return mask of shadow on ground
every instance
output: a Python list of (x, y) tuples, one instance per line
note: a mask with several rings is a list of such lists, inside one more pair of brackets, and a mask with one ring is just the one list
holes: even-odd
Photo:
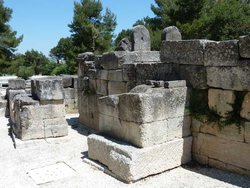
[(244, 188), (249, 188), (250, 186), (250, 177), (242, 175), (240, 175), (236, 173), (229, 172), (217, 169), (199, 165), (198, 163), (193, 162), (183, 166), (185, 169), (193, 172), (207, 176), (211, 178), (231, 184), (237, 186)]

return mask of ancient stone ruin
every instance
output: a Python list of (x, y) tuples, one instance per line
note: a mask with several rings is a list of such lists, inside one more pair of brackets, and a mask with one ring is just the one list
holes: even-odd
[(192, 158), (202, 164), (250, 175), (250, 166), (248, 156), (250, 152), (249, 141), (250, 106), (249, 102), (250, 80), (250, 56), (249, 35), (242, 37), (238, 40), (224, 41), (219, 42), (207, 40), (182, 40), (181, 35), (178, 28), (172, 26), (163, 30), (162, 37), (163, 41), (160, 52), (156, 51), (150, 51), (150, 40), (149, 33), (144, 26), (136, 26), (132, 31), (131, 41), (124, 38), (114, 52), (105, 53), (101, 56), (95, 56), (91, 53), (79, 54), (78, 92), (80, 123), (99, 131), (100, 135), (91, 135), (88, 139), (88, 150), (89, 158), (101, 162), (117, 177), (127, 182), (132, 182), (147, 176), (167, 170), (189, 162)]

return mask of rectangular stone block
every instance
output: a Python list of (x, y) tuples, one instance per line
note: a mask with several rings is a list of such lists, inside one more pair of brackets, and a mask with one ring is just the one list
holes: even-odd
[(65, 117), (65, 104), (48, 104), (46, 105), (40, 105), (36, 110), (37, 114), (38, 114), (44, 119), (49, 119)]
[(169, 118), (178, 117), (184, 116), (184, 112), (186, 97), (186, 92), (187, 88), (183, 87), (170, 89), (160, 88), (154, 88), (146, 87), (143, 93), (140, 89), (138, 93), (135, 93), (137, 86), (130, 93), (119, 95), (119, 103), (118, 107), (121, 120), (132, 122), (143, 123), (156, 121), (165, 120)]
[(244, 128), (244, 136), (245, 142), (250, 144), (250, 122), (246, 122)]
[(16, 79), (12, 79), (8, 80), (8, 88), (14, 90), (16, 90), (25, 89), (26, 85), (25, 80), (23, 79), (18, 78)]
[(108, 95), (110, 96), (100, 97), (98, 100), (98, 105), (99, 111), (100, 113), (105, 115), (108, 116), (117, 117), (118, 119), (119, 115), (118, 106), (119, 101), (119, 97), (116, 95)]
[(35, 80), (35, 93), (39, 100), (45, 100), (43, 101), (50, 100), (63, 100), (64, 98), (64, 93), (62, 79), (60, 78), (43, 78)]
[(126, 81), (136, 81), (136, 64), (130, 63), (124, 63), (122, 67), (123, 75), (123, 80)]
[(135, 51), (137, 52), (132, 52), (136, 54), (136, 57), (135, 62), (141, 62), (139, 63), (148, 62), (160, 62), (160, 52), (158, 51)]
[(68, 135), (68, 126), (67, 122), (65, 118), (55, 118), (53, 119), (45, 119), (43, 123), (44, 123), (44, 136), (45, 138), (52, 137), (57, 137), (64, 136)]
[(81, 92), (79, 93), (78, 94), (78, 99), (79, 117), (79, 122), (93, 129), (98, 130), (99, 130), (99, 114), (98, 105), (97, 101), (100, 96), (96, 95), (87, 95), (82, 92)]
[(65, 99), (73, 99), (77, 98), (77, 90), (73, 88), (64, 88), (64, 93)]
[(96, 92), (98, 95), (102, 95), (104, 96), (108, 95), (108, 81), (104, 80), (101, 80), (97, 79), (96, 82)]
[(77, 113), (78, 113), (78, 100), (76, 99), (65, 99), (65, 108), (66, 114)]
[(207, 84), (211, 87), (226, 89), (230, 90), (243, 91), (245, 90), (250, 91), (250, 76), (249, 78), (250, 72), (250, 65), (241, 65), (243, 66), (233, 67), (207, 67)]
[(191, 135), (190, 128), (190, 123), (188, 118), (181, 117), (173, 118), (161, 121), (157, 121), (149, 123), (135, 123), (131, 122), (123, 121), (116, 117), (105, 115), (100, 113), (99, 118), (99, 128), (101, 132), (112, 137), (126, 142), (140, 148), (148, 147), (167, 142), (175, 139), (180, 138), (186, 137)]
[(160, 54), (161, 61), (165, 63), (185, 64), (194, 65), (204, 65), (204, 52), (205, 46), (208, 42), (209, 43), (213, 41), (203, 40), (181, 40), (179, 41), (163, 41), (162, 44)]
[(123, 80), (123, 75), (122, 70), (109, 70), (108, 73), (108, 79), (109, 81), (113, 81), (122, 82)]
[(192, 88), (199, 89), (207, 89), (207, 76), (206, 69), (204, 66), (188, 65), (180, 65), (176, 71), (179, 75), (179, 79), (184, 80), (186, 80), (188, 86), (191, 86)]
[(110, 81), (108, 83), (108, 95), (111, 95), (125, 93), (129, 91), (127, 91), (126, 82)]
[(198, 134), (198, 150), (200, 155), (206, 156), (210, 158), (224, 162), (224, 163), (232, 165), (249, 170), (250, 168), (250, 164), (249, 157), (250, 149), (249, 144), (241, 142), (235, 141), (230, 140), (207, 134), (200, 134), (202, 133)]
[(98, 70), (97, 73), (97, 77), (96, 78), (100, 80), (108, 80), (108, 72), (109, 74), (108, 70)]
[(204, 54), (205, 66), (236, 66), (240, 65), (238, 59), (239, 61), (239, 54), (238, 41), (236, 40), (232, 40), (230, 41), (226, 41), (214, 42), (206, 43), (205, 48)]
[(239, 52), (241, 57), (244, 58), (250, 58), (250, 35), (244, 35), (246, 36), (241, 36), (239, 39)]
[(73, 87), (73, 77), (72, 79), (71, 75), (62, 75), (63, 86), (64, 88)]
[(88, 155), (90, 159), (96, 160), (107, 166), (110, 171), (111, 171), (120, 178), (124, 181), (129, 182), (133, 182), (142, 178), (168, 170), (174, 168), (191, 161), (191, 149), (192, 137), (188, 137), (183, 139), (179, 139), (152, 147), (140, 149), (131, 146), (124, 143), (109, 139), (101, 136), (95, 135), (90, 135), (88, 138)]

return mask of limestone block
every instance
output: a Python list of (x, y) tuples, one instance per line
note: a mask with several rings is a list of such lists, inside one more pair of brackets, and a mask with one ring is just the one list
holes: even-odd
[(142, 123), (164, 120), (175, 117), (180, 117), (184, 115), (184, 111), (186, 96), (186, 87), (182, 87), (178, 88), (169, 89), (159, 88), (147, 88), (147, 93), (128, 93), (119, 95), (119, 104), (118, 106), (119, 110), (119, 114), (121, 114), (120, 118), (125, 121)]
[(116, 51), (131, 51), (132, 48), (131, 43), (128, 38), (123, 38), (118, 44), (115, 50)]
[(109, 81), (113, 81), (122, 82), (123, 80), (123, 75), (122, 70), (109, 70), (108, 73), (108, 79)]
[(191, 159), (191, 148), (192, 138), (190, 137), (182, 139), (179, 139), (152, 147), (141, 149), (136, 148), (123, 143), (112, 140), (107, 139), (104, 137), (96, 135), (90, 135), (88, 138), (88, 155), (92, 160), (97, 160), (105, 165), (116, 175), (123, 180), (127, 182), (132, 182), (148, 176), (155, 174), (177, 167), (190, 161)]
[(81, 92), (79, 93), (78, 94), (78, 100), (79, 118), (79, 122), (87, 126), (96, 130), (99, 130), (99, 114), (98, 105), (97, 101), (99, 97), (98, 95), (87, 95), (82, 92)]
[(78, 76), (77, 75), (73, 75), (73, 88), (77, 89), (78, 83)]
[(14, 90), (16, 90), (25, 89), (26, 85), (25, 80), (23, 79), (18, 78), (16, 79), (12, 79), (8, 80), (8, 88)]
[(40, 105), (39, 108), (35, 109), (34, 109), (37, 113), (35, 114), (39, 114), (43, 119), (49, 119), (65, 117), (66, 112), (65, 111), (65, 104), (49, 104), (45, 105)]
[(227, 140), (231, 140), (240, 142), (244, 142), (244, 130), (240, 130), (235, 124), (226, 125), (226, 126), (220, 128), (218, 124), (216, 123), (211, 123), (205, 122), (207, 123), (202, 123), (200, 128), (200, 132), (203, 133), (212, 135), (216, 136), (220, 138), (223, 138)]
[(104, 96), (108, 95), (108, 81), (104, 80), (101, 80), (97, 79), (96, 82), (96, 92), (98, 95), (102, 95)]
[(136, 79), (139, 84), (145, 84), (147, 80), (170, 80), (174, 79), (172, 66), (171, 64), (163, 63), (150, 63), (146, 62), (148, 63), (138, 63), (136, 66)]
[(98, 99), (98, 103), (99, 113), (103, 114), (107, 116), (110, 116), (119, 118), (119, 113), (118, 109), (119, 97), (116, 95), (108, 95), (110, 96), (101, 97)]
[(129, 81), (131, 82), (126, 82), (126, 91), (129, 92), (134, 88), (137, 86), (137, 82), (135, 81)]
[(136, 55), (135, 63), (136, 62), (142, 63), (145, 62), (160, 62), (160, 52), (158, 51), (138, 51), (134, 52)]
[(131, 31), (132, 31), (131, 39), (132, 45), (132, 51), (150, 51), (151, 49), (150, 33), (149, 32), (146, 28), (146, 27), (142, 25), (138, 25), (138, 26), (133, 27)]
[(64, 136), (68, 135), (68, 125), (66, 120), (64, 119), (66, 118), (56, 118), (52, 119), (46, 119), (43, 121), (44, 125), (44, 136), (45, 138), (52, 137), (57, 137)]
[(0, 110), (2, 108), (6, 108), (7, 104), (7, 100), (4, 100), (0, 98)]
[(250, 72), (250, 65), (242, 65), (244, 66), (232, 67), (207, 67), (207, 84), (211, 87), (221, 88), (224, 89), (240, 91), (246, 90), (250, 91), (250, 76), (249, 78)]
[(190, 128), (190, 117), (181, 117), (173, 118), (165, 120), (148, 123), (135, 123), (131, 122), (123, 121), (116, 117), (112, 116), (105, 115), (100, 112), (99, 121), (99, 125), (100, 131), (106, 135), (108, 135), (119, 140), (125, 141), (137, 147), (148, 147), (166, 142), (178, 138), (186, 137), (191, 135)]
[(235, 92), (231, 90), (212, 89), (209, 89), (208, 92), (208, 103), (209, 109), (213, 111), (217, 114), (222, 117), (229, 117), (231, 112), (233, 112), (233, 106), (235, 102), (236, 96), (235, 97)]
[(185, 64), (194, 65), (204, 65), (204, 51), (205, 45), (212, 41), (204, 40), (181, 40), (179, 41), (163, 41), (162, 44), (160, 54), (161, 61), (167, 63)]
[(64, 98), (64, 92), (63, 88), (62, 79), (58, 78), (53, 78), (48, 79), (47, 78), (43, 79), (39, 79), (35, 80), (35, 84), (36, 90), (35, 88), (35, 93), (39, 100), (43, 101), (56, 100), (63, 100)]
[(186, 80), (188, 86), (191, 86), (192, 88), (199, 89), (207, 89), (207, 82), (206, 69), (204, 66), (188, 65), (180, 65), (179, 68), (179, 70), (175, 70), (179, 72), (179, 79), (184, 80)]
[(72, 87), (73, 85), (73, 78), (69, 75), (64, 75), (62, 76), (63, 86), (65, 88)]
[(241, 117), (246, 119), (249, 120), (250, 120), (250, 92), (249, 92), (244, 96), (244, 100), (243, 100), (241, 109), (240, 114)]
[(250, 58), (250, 35), (245, 35), (247, 36), (241, 36), (239, 39), (239, 52), (241, 57), (244, 58)]
[(244, 128), (244, 134), (245, 142), (250, 144), (250, 122), (246, 122)]
[(88, 91), (90, 86), (89, 85), (89, 77), (79, 77), (78, 81), (77, 86), (78, 91)]
[(186, 87), (186, 81), (184, 80), (180, 80), (176, 81), (165, 81), (164, 83), (164, 87), (167, 88), (171, 88), (182, 87)]
[(65, 99), (65, 110), (67, 114), (74, 113), (78, 113), (78, 100), (76, 99)]
[(123, 78), (124, 81), (136, 81), (136, 64), (128, 63), (124, 63), (122, 68)]
[(108, 80), (108, 75), (109, 71), (107, 70), (98, 70), (97, 75), (97, 79), (104, 80)]
[(97, 77), (97, 71), (94, 67), (93, 69), (88, 69), (88, 70), (85, 75), (86, 76), (90, 78), (91, 79), (96, 79)]
[(205, 66), (235, 66), (239, 65), (239, 63), (238, 58), (239, 60), (238, 41), (236, 40), (230, 40), (232, 41), (227, 41), (213, 42), (207, 43), (205, 47), (204, 58), (205, 62)]
[(128, 52), (129, 51), (114, 51), (116, 52), (112, 52), (104, 53), (101, 59), (100, 60), (100, 66), (104, 68), (102, 69), (108, 70), (112, 70), (121, 69), (123, 64), (123, 63), (128, 62), (133, 62), (136, 58), (136, 54)]
[(108, 93), (109, 95), (118, 94), (129, 92), (127, 91), (126, 82), (125, 82), (109, 81), (108, 84)]
[(170, 41), (182, 40), (182, 37), (180, 32), (178, 28), (174, 26), (171, 26), (164, 28), (164, 30), (163, 30), (161, 39), (163, 40)]
[(202, 124), (203, 123), (195, 118), (192, 118), (192, 123), (191, 128), (193, 135), (195, 133), (199, 133), (200, 132), (200, 128)]
[(204, 165), (208, 165), (209, 158), (207, 156), (203, 156), (198, 154), (192, 154), (193, 159), (199, 163), (200, 164)]
[(63, 98), (68, 99), (73, 99), (77, 98), (77, 90), (73, 88), (64, 88), (64, 95), (65, 97)]
[(207, 156), (212, 159), (221, 161), (227, 164), (233, 165), (242, 168), (246, 169), (250, 169), (250, 164), (249, 157), (250, 149), (249, 144), (241, 142), (231, 141), (233, 140), (228, 140), (207, 134), (199, 134), (198, 137), (198, 150), (200, 155)]

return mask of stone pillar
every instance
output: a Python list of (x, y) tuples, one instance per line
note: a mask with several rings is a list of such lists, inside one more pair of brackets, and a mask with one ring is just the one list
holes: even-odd
[(182, 40), (182, 36), (178, 28), (174, 26), (170, 26), (168, 27), (167, 27), (163, 30), (162, 35), (162, 40), (171, 41), (175, 41)]
[(146, 28), (146, 27), (142, 25), (139, 25), (132, 28), (131, 42), (132, 40), (132, 51), (150, 51), (151, 47), (150, 36), (149, 32)]

